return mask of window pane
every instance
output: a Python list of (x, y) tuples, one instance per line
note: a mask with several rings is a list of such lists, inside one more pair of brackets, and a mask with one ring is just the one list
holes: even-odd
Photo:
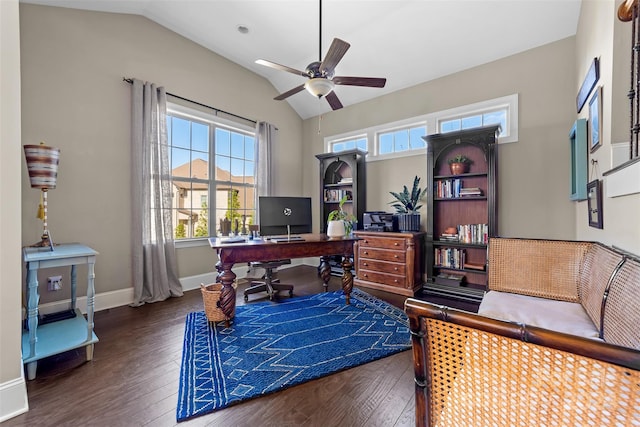
[(248, 160), (255, 160), (255, 138), (249, 136), (245, 136), (244, 142), (245, 146), (245, 158)]
[(506, 131), (506, 111), (502, 110), (503, 111), (498, 111), (484, 114), (483, 119), (485, 125), (500, 124), (501, 128), (500, 134), (504, 134)]
[(345, 145), (343, 142), (340, 142), (332, 144), (332, 152), (340, 152), (345, 150)]
[(231, 132), (231, 156), (234, 157), (240, 158), (244, 157), (244, 139), (243, 135), (235, 132)]
[(460, 120), (458, 119), (453, 119), (455, 120), (450, 120), (441, 122), (440, 127), (440, 132), (444, 133), (445, 132), (449, 132), (453, 131), (460, 130)]
[(190, 151), (185, 149), (177, 148), (171, 148), (171, 162), (172, 172), (173, 176), (186, 177), (190, 177), (191, 172), (190, 169)]
[(217, 128), (215, 134), (215, 139), (216, 143), (215, 150), (216, 154), (230, 155), (231, 151), (230, 144), (231, 146), (230, 132), (224, 129)]
[(362, 139), (358, 139), (356, 143), (357, 148), (361, 149), (362, 150), (367, 151), (367, 139), (365, 138), (360, 138)]
[(462, 129), (468, 129), (482, 126), (482, 116), (478, 115), (476, 116), (472, 116), (463, 118), (462, 121)]
[(226, 156), (216, 155), (216, 173), (215, 180), (230, 181), (231, 162), (231, 158)]
[(396, 152), (405, 151), (409, 149), (408, 132), (407, 130), (402, 130), (394, 132), (394, 147)]
[(232, 181), (235, 182), (242, 182), (242, 176), (244, 176), (244, 161), (240, 159), (231, 158), (231, 169)]
[(195, 152), (191, 154), (195, 157), (191, 164), (191, 178), (204, 179), (209, 179), (209, 167), (208, 163), (209, 157), (208, 153)]
[(251, 161), (246, 161), (244, 162), (245, 174), (245, 183), (253, 184), (254, 182), (255, 170), (255, 162)]
[(209, 146), (209, 126), (199, 123), (192, 123), (192, 135), (191, 148), (198, 151), (207, 152), (208, 154)]
[(172, 132), (171, 145), (177, 147), (190, 148), (190, 122), (186, 120), (180, 118), (172, 117)]
[(426, 135), (426, 127), (419, 127), (417, 128), (413, 128), (409, 130), (410, 136), (410, 148), (415, 149), (426, 148), (426, 143), (422, 137)]
[(379, 154), (387, 154), (393, 152), (393, 138), (391, 134), (387, 133), (379, 135)]

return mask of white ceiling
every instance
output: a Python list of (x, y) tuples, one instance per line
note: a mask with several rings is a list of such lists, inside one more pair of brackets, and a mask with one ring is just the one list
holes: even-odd
[[(338, 86), (335, 90), (344, 107), (574, 35), (577, 28), (581, 0), (323, 0), (322, 41), (323, 57), (334, 36), (351, 43), (351, 47), (336, 68), (336, 76), (387, 77), (387, 83), (384, 89)], [(305, 82), (303, 77), (255, 64), (255, 59), (265, 59), (301, 70), (319, 57), (318, 0), (20, 0), (24, 2), (75, 8), (142, 15), (264, 77), (281, 93)], [(304, 90), (282, 102), (289, 102), (303, 119), (332, 111), (325, 100), (317, 100)], [(236, 28), (241, 25), (249, 29), (248, 34), (241, 34)]]

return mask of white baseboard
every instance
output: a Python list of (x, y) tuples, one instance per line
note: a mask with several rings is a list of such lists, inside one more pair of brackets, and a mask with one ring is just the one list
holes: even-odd
[[(133, 300), (133, 287), (112, 291), (95, 294), (94, 312), (122, 306), (129, 305)], [(212, 272), (199, 275), (183, 277), (180, 280), (184, 291), (198, 289), (202, 283), (207, 284), (215, 282), (217, 273)], [(39, 305), (39, 314), (48, 314), (66, 310), (70, 308), (70, 304), (69, 300), (62, 300)], [(300, 265), (308, 265), (315, 266), (319, 265), (319, 258), (302, 258), (300, 259), (293, 259), (291, 264), (280, 267), (280, 269), (285, 269)], [(250, 274), (248, 266), (239, 264), (232, 268), (238, 279), (246, 278)], [(86, 296), (77, 297), (77, 306), (83, 314), (86, 314)], [(23, 319), (26, 314), (23, 308)]]
[(26, 412), (29, 410), (27, 392), (25, 379), (23, 373), (22, 377), (0, 384), (0, 423)]

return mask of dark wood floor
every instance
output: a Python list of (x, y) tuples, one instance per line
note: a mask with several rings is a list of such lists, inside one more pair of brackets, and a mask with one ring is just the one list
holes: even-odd
[[(187, 313), (203, 309), (200, 290), (186, 292), (184, 297), (135, 308), (123, 307), (97, 312), (95, 316), (95, 331), (100, 341), (95, 347), (94, 360), (84, 363), (84, 349), (69, 352), (40, 361), (36, 379), (27, 383), (30, 411), (5, 422), (2, 426), (176, 426), (176, 406), (185, 317)], [(389, 357), (259, 398), (181, 423), (180, 426), (409, 426), (414, 425), (413, 368), (410, 350)], [(295, 284), (295, 296), (321, 292), (322, 286), (313, 267), (298, 266), (279, 272), (281, 280)], [(366, 289), (367, 291), (401, 308), (405, 297)], [(329, 290), (340, 290), (340, 278), (332, 277)], [(244, 304), (242, 291), (246, 285), (240, 284), (237, 305)], [(259, 293), (251, 296), (251, 301), (264, 300)]]

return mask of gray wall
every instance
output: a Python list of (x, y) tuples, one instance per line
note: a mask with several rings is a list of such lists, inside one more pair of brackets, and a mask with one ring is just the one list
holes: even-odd
[[(301, 119), (286, 103), (273, 101), (276, 91), (268, 81), (143, 17), (23, 4), (20, 8), (22, 86), (22, 143), (36, 144), (42, 141), (62, 149), (57, 188), (49, 192), (49, 227), (55, 240), (61, 242), (82, 241), (100, 252), (96, 266), (96, 294), (131, 287), (130, 246), (130, 85), (123, 82), (122, 77), (133, 77), (163, 85), (169, 92), (249, 118), (271, 122), (280, 129), (276, 155), (282, 166), (277, 169), (276, 186), (281, 195), (302, 193), (300, 157)], [(24, 245), (38, 241), (43, 225), (35, 216), (40, 192), (30, 188), (25, 164), (22, 165), (22, 238)], [(179, 250), (179, 274), (184, 277), (213, 271), (215, 256), (208, 246)], [(42, 301), (58, 299), (65, 294), (43, 292)]]
[[(317, 133), (317, 118), (307, 119), (304, 124), (305, 156), (303, 160), (308, 170), (318, 167), (312, 154), (322, 152), (324, 137), (486, 100), (516, 93), (519, 93), (519, 142), (502, 144), (499, 148), (499, 235), (507, 236), (573, 239), (576, 235), (573, 204), (568, 199), (569, 188), (567, 167), (569, 163), (568, 132), (575, 118), (575, 38), (571, 37), (545, 46), (419, 85), (366, 102), (327, 114), (322, 119), (322, 135)], [(426, 180), (426, 155), (367, 163), (367, 210), (389, 210), (390, 191), (400, 191), (403, 185), (409, 186), (416, 174)], [(312, 174), (311, 179), (305, 175), (305, 189), (317, 191), (319, 185), (317, 176)]]

